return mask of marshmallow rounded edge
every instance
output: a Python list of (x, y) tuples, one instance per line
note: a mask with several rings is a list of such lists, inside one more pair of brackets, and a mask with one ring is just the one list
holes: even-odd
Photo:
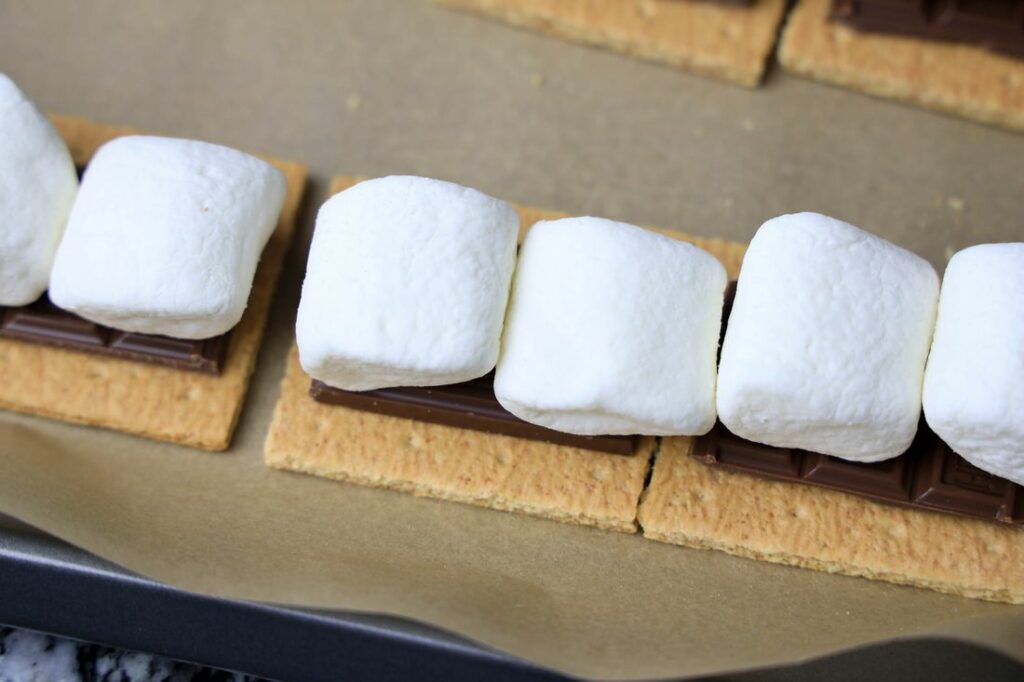
[(54, 257), (78, 188), (77, 173), (68, 148), (54, 126), (27, 98), (10, 78), (0, 73), (0, 305), (17, 306), (33, 303), (47, 289)]
[(924, 381), (924, 414), (929, 425), (952, 449), (974, 465), (991, 473), (1024, 485), (1024, 242), (972, 246), (956, 253), (948, 263), (942, 285), (936, 329)]
[(231, 148), (195, 140), (146, 136), (125, 136), (106, 143), (94, 155), (87, 168), (53, 265), (50, 295), (55, 304), (85, 318), (119, 330), (192, 339), (210, 338), (227, 332), (239, 322), (247, 305), (260, 254), (277, 224), (286, 193), (286, 183), (280, 171), (261, 159)]
[(494, 369), (516, 257), (519, 215), (511, 205), (474, 189), (446, 181), (414, 176), (388, 176), (359, 183), (328, 199), (318, 212), (296, 323), (300, 363), (308, 374), (330, 385), (347, 390), (362, 391), (395, 386), (426, 386), (458, 383), (483, 376)]
[(520, 254), (494, 384), (497, 400), (509, 411), (527, 422), (578, 435), (700, 435), (710, 430), (715, 422), (716, 355), (727, 274), (718, 260), (698, 247), (636, 226), (600, 218), (582, 217), (538, 222), (528, 231)]
[(726, 428), (742, 438), (775, 446), (799, 448), (860, 462), (876, 462), (900, 455), (912, 444), (920, 419), (924, 368), (934, 326), (939, 286), (938, 275), (928, 262), (909, 251), (847, 223), (817, 213), (797, 213), (770, 219), (759, 228), (746, 252), (721, 353), (717, 402), (719, 417)]

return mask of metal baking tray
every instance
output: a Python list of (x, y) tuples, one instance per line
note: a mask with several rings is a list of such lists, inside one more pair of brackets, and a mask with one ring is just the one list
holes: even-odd
[[(139, 576), (9, 517), (0, 514), (0, 623), (81, 640), (151, 653), (208, 666), (247, 673), (270, 679), (310, 681), (348, 679), (401, 680), (412, 679), (514, 681), (538, 682), (567, 678), (439, 629), (398, 618), (367, 614), (319, 611), (221, 599), (187, 592)], [(991, 651), (961, 643), (938, 640), (920, 640), (880, 645), (795, 666), (709, 679), (730, 680), (856, 680), (860, 679), (941, 680), (982, 679), (992, 681), (1024, 679), (1024, 667)]]

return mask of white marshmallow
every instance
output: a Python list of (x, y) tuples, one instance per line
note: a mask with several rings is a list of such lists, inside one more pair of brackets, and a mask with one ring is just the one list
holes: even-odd
[(520, 254), (495, 382), (496, 399), (507, 409), (524, 420), (564, 432), (587, 435), (608, 434), (691, 435), (706, 433), (715, 423), (716, 356), (727, 275), (722, 265), (710, 254), (694, 246), (623, 223), (597, 218), (572, 218), (534, 224), (527, 236)]
[(938, 277), (931, 265), (916, 255), (846, 223), (816, 213), (800, 213), (771, 219), (759, 228), (746, 253), (722, 351), (719, 373), (718, 410), (724, 426), (743, 438), (780, 447), (801, 448), (856, 461), (873, 462), (897, 456), (909, 448), (920, 419), (922, 379), (934, 323), (938, 292)]
[(24, 305), (36, 300), (47, 287), (54, 256), (78, 187), (77, 173), (66, 145), (56, 130), (8, 77), (0, 73), (0, 305)]
[(925, 417), (933, 430), (956, 452), (982, 469), (1024, 485), (1024, 243), (979, 245), (960, 251), (948, 263), (943, 282), (935, 334), (925, 376), (923, 401)]
[(519, 217), (511, 205), (469, 188), (429, 178), (393, 176), (363, 182), (329, 199), (319, 210), (299, 307), (296, 331), (302, 366), (312, 377), (345, 390), (367, 390), (391, 386), (424, 386), (457, 383), (481, 376), (492, 370), (498, 354), (502, 324), (515, 262)]
[(192, 140), (134, 136), (115, 139), (101, 147), (88, 165), (51, 273), (50, 297), (55, 304), (88, 319), (121, 330), (188, 338), (205, 338), (222, 334), (238, 323), (246, 306), (259, 257), (277, 222), (286, 191), (284, 178), (271, 164), (230, 148)]

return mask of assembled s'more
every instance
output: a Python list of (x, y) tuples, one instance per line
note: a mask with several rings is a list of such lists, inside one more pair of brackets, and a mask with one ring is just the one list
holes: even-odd
[[(0, 407), (111, 428), (208, 449), (226, 449), (240, 410), (284, 248), (290, 238), (305, 172), (301, 166), (277, 161), (275, 165), (233, 149), (194, 140), (141, 136), (75, 119), (55, 117), (56, 127), (33, 107), (7, 78), (0, 79), (0, 143), (11, 148), (0, 160), (0, 300), (4, 305), (0, 327)], [(75, 165), (84, 168), (80, 189)]]
[[(814, 212), (779, 216), (758, 229), (739, 271), (728, 271), (710, 252), (638, 227), (598, 218), (568, 218), (520, 208), (526, 234), (516, 258), (513, 245), (520, 223), (510, 206), (473, 190), (426, 178), (390, 177), (358, 183), (344, 178), (318, 216), (299, 313), (297, 339), (266, 445), (266, 462), (274, 467), (619, 530), (642, 530), (646, 537), (1003, 601), (1024, 601), (1024, 577), (1016, 567), (1024, 556), (1024, 495), (1014, 481), (1024, 463), (1020, 400), (1018, 295), (1019, 245), (976, 247), (954, 258), (940, 298), (939, 276), (924, 259), (850, 224)], [(948, 533), (1001, 552), (967, 553), (952, 568), (940, 560)], [(991, 305), (969, 306), (980, 288), (991, 292)], [(879, 542), (878, 523), (887, 528), (885, 552), (863, 546)], [(988, 332), (987, 354), (968, 330)], [(739, 274), (733, 300), (726, 296), (728, 279)], [(975, 268), (991, 272), (971, 285)]]
[(1020, 245), (976, 246), (953, 257), (940, 293), (938, 276), (923, 259), (852, 226), (818, 214), (797, 214), (771, 219), (758, 230), (747, 251), (723, 343), (717, 400), (721, 425), (701, 439), (664, 439), (639, 515), (646, 537), (680, 545), (718, 549), (743, 556), (917, 586), (995, 601), (1024, 603), (1024, 489), (1016, 484), (1024, 457), (1022, 379), (1019, 345), (1022, 333), (1019, 296)]
[[(319, 213), (297, 323), (298, 344), (292, 353), (264, 450), (269, 466), (626, 532), (636, 532), (636, 510), (657, 440), (650, 434), (710, 428), (716, 339), (715, 296), (721, 299), (726, 277), (709, 256), (631, 226), (603, 221), (561, 220), (567, 216), (509, 205), (471, 189), (425, 178), (394, 177), (362, 182), (347, 177), (334, 180), (334, 195)], [(660, 274), (693, 265), (696, 269), (660, 296), (664, 301), (691, 279), (706, 287), (694, 300), (695, 312), (676, 316), (665, 329), (677, 342), (698, 350), (694, 359), (671, 353), (672, 344), (628, 305), (635, 293), (652, 289)], [(657, 376), (658, 385), (637, 396), (627, 361), (639, 349), (652, 351), (646, 376)], [(681, 397), (680, 384), (690, 375), (703, 385), (704, 394), (677, 406), (657, 405), (662, 390)], [(602, 263), (616, 271), (623, 292), (617, 303), (603, 298), (614, 289), (602, 281)], [(604, 232), (596, 244), (575, 252), (566, 248), (595, 227)], [(563, 348), (555, 363), (530, 346)], [(528, 234), (517, 260), (516, 238)], [(437, 385), (455, 374), (461, 383)], [(359, 289), (342, 293), (342, 283)], [(687, 319), (704, 325), (690, 330)], [(617, 306), (609, 314), (601, 302)], [(599, 376), (598, 367), (616, 370)]]

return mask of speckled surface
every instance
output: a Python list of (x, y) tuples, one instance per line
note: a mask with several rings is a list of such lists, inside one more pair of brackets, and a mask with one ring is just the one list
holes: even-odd
[(127, 651), (93, 644), (78, 642), (35, 632), (0, 626), (0, 682), (256, 682), (256, 677), (207, 668), (144, 653)]

